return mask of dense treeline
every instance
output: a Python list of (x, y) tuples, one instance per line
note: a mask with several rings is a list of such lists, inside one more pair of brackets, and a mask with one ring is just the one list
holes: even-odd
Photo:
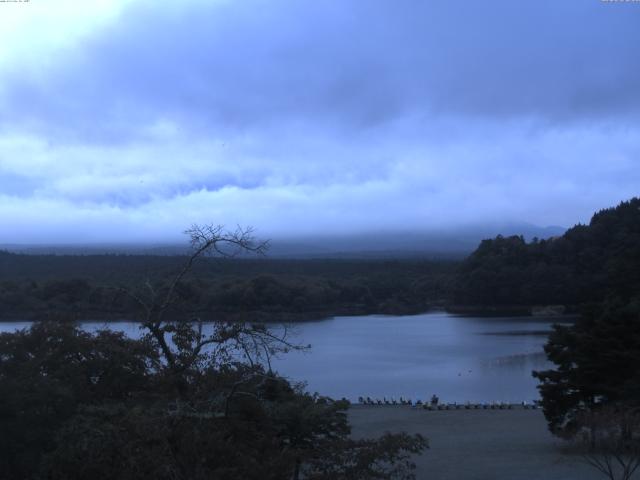
[[(252, 319), (301, 319), (333, 314), (408, 313), (423, 311), (434, 305), (442, 305), (445, 301), (455, 264), (451, 262), (435, 262), (423, 260), (322, 260), (218, 259), (208, 258), (194, 266), (192, 274), (181, 285), (179, 293), (182, 301), (173, 313), (196, 314), (208, 319), (251, 314)], [(52, 312), (83, 318), (127, 318), (135, 309), (135, 302), (121, 293), (120, 288), (160, 279), (178, 268), (185, 257), (137, 256), (133, 255), (47, 256), (22, 255), (0, 252), (0, 318), (45, 318)]]
[[(574, 227), (561, 238), (549, 241), (542, 249), (539, 242), (523, 246), (517, 258), (525, 258), (520, 270), (525, 271), (535, 262), (551, 269), (558, 263), (568, 275), (557, 279), (558, 292), (557, 301), (581, 303), (581, 316), (573, 326), (555, 326), (545, 347), (548, 358), (554, 365), (553, 369), (533, 373), (539, 380), (544, 412), (552, 432), (568, 438), (585, 438), (590, 455), (614, 454), (626, 462), (640, 460), (640, 340), (640, 199), (634, 198), (615, 207), (595, 213), (589, 225)], [(583, 289), (576, 291), (567, 284), (570, 278)], [(484, 247), (494, 247), (505, 240), (501, 239)], [(537, 283), (525, 283), (519, 286), (522, 290)], [(531, 262), (531, 257), (537, 254), (539, 260)]]
[(635, 198), (614, 208), (603, 210), (595, 214), (588, 225), (577, 225), (559, 237), (527, 242), (521, 237), (500, 237), (490, 240), (484, 240), (472, 255), (462, 263), (453, 291), (453, 303), (459, 305), (496, 306), (523, 305), (545, 305), (556, 304), (576, 307), (585, 303), (603, 301), (609, 294), (628, 298), (638, 291), (640, 284), (640, 214), (640, 199)]
[[(195, 266), (192, 276), (184, 282), (180, 292), (183, 311), (210, 319), (251, 314), (254, 319), (302, 319), (333, 314), (412, 313), (426, 310), (435, 305), (505, 308), (538, 305), (563, 305), (573, 312), (585, 303), (602, 301), (610, 294), (630, 297), (640, 286), (640, 269), (634, 268), (640, 256), (640, 236), (637, 219), (639, 200), (633, 199), (616, 207), (595, 213), (589, 225), (577, 225), (559, 237), (526, 241), (520, 235), (486, 240), (461, 264), (451, 261), (405, 260), (341, 260), (207, 259)], [(131, 299), (119, 294), (118, 288), (163, 278), (178, 267), (184, 256), (109, 255), (67, 256), (45, 255), (23, 255), (0, 252), (0, 318), (43, 318), (53, 311), (83, 318), (125, 318), (136, 308)]]

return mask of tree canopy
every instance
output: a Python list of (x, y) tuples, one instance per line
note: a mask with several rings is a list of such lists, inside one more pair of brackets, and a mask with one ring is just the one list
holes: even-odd
[[(588, 226), (577, 226), (570, 230), (561, 238), (550, 242), (543, 259), (550, 268), (557, 262), (567, 267), (583, 290), (571, 300), (580, 303), (581, 315), (572, 326), (555, 326), (545, 347), (546, 354), (556, 368), (532, 373), (539, 381), (543, 408), (551, 430), (559, 435), (572, 436), (585, 427), (583, 419), (603, 408), (617, 408), (636, 412), (640, 405), (640, 199), (634, 198), (615, 207), (597, 212)], [(523, 246), (530, 253), (536, 251), (541, 242), (535, 242), (530, 246)]]
[(523, 237), (501, 237), (484, 241), (461, 265), (453, 291), (453, 303), (461, 305), (541, 305), (560, 304), (576, 308), (586, 303), (599, 302), (610, 296), (617, 296), (627, 300), (638, 294), (640, 284), (640, 198), (634, 198), (613, 208), (605, 209), (595, 213), (588, 225), (577, 225), (570, 229), (562, 236), (548, 239), (534, 239), (528, 243)]
[(583, 315), (573, 326), (556, 326), (550, 336), (545, 348), (548, 358), (555, 365), (554, 369), (533, 373), (541, 382), (539, 389), (542, 397), (543, 407), (551, 431), (563, 435), (573, 436), (582, 426), (581, 419), (586, 412), (608, 405), (620, 405), (633, 409), (640, 407), (640, 302), (634, 301), (628, 304), (610, 302), (594, 307)]

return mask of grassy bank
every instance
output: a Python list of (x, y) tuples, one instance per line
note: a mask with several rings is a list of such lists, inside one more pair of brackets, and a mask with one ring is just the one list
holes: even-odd
[(462, 410), (430, 411), (404, 406), (394, 406), (382, 407), (355, 405), (350, 408), (349, 417), (353, 427), (353, 435), (358, 438), (376, 436), (386, 431), (397, 432), (421, 433), (429, 439), (430, 447), (416, 461), (418, 479), (449, 480), (597, 480), (602, 476), (581, 461), (579, 456), (567, 452), (564, 442), (555, 438), (548, 432), (545, 420), (540, 410)]

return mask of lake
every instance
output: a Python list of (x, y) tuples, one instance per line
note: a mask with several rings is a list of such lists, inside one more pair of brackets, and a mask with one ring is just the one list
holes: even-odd
[[(296, 342), (313, 346), (308, 352), (293, 352), (274, 360), (273, 368), (294, 381), (307, 381), (308, 390), (335, 397), (345, 397), (355, 401), (360, 396), (426, 399), (435, 393), (445, 402), (512, 402), (531, 401), (539, 397), (531, 370), (549, 368), (542, 348), (547, 338), (544, 334), (558, 318), (517, 317), (511, 318), (464, 317), (439, 312), (408, 316), (378, 315), (334, 318), (290, 325)], [(101, 322), (87, 322), (82, 324), (88, 331), (106, 327), (121, 330), (134, 337), (140, 335), (136, 322), (105, 323)], [(12, 331), (29, 326), (29, 322), (0, 322), (0, 331)]]

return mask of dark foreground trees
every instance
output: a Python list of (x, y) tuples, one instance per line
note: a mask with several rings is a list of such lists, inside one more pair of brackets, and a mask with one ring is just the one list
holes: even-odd
[(539, 388), (542, 398), (542, 406), (551, 431), (555, 434), (572, 442), (587, 463), (611, 480), (629, 480), (640, 465), (640, 307), (634, 302), (624, 305), (610, 302), (603, 306), (595, 307), (573, 326), (557, 326), (551, 335), (545, 349), (550, 360), (555, 363), (556, 369), (533, 373), (541, 382)]
[(585, 290), (586, 297), (591, 303), (582, 307), (583, 314), (573, 326), (556, 326), (545, 347), (546, 354), (556, 368), (533, 373), (541, 382), (539, 388), (542, 398), (542, 404), (551, 432), (571, 440), (581, 439), (588, 448), (585, 457), (589, 463), (610, 478), (629, 478), (640, 464), (640, 358), (640, 199), (635, 198), (612, 209), (604, 210), (596, 214), (588, 227), (575, 227), (563, 237), (576, 241), (579, 247), (571, 250), (574, 271), (594, 273), (591, 290)]
[(193, 263), (210, 250), (226, 256), (238, 250), (261, 251), (262, 245), (254, 243), (249, 231), (225, 232), (219, 228), (195, 228), (189, 231), (194, 251), (177, 275), (165, 283), (148, 283), (135, 291), (123, 289), (123, 294), (135, 299), (141, 308), (142, 336), (138, 341), (110, 331), (87, 333), (71, 323), (57, 322), (36, 323), (30, 330), (0, 335), (0, 470), (6, 479), (230, 479), (327, 479), (413, 478), (410, 457), (426, 448), (426, 440), (418, 435), (387, 435), (375, 440), (352, 440), (346, 414), (348, 403), (310, 394), (270, 371), (269, 357), (297, 346), (288, 341), (285, 330), (274, 332), (260, 325), (221, 322), (206, 325), (196, 319), (188, 322), (173, 322), (170, 315), (180, 297), (179, 290)]
[(630, 409), (640, 408), (640, 301), (634, 300), (627, 303), (612, 301), (602, 305), (595, 306), (572, 326), (556, 326), (545, 347), (549, 360), (555, 364), (555, 369), (533, 373), (541, 382), (539, 387), (545, 414), (552, 432), (562, 435), (572, 436), (580, 426), (580, 420), (585, 412), (593, 411), (605, 405), (621, 404)]
[(0, 470), (7, 479), (30, 478), (37, 473), (45, 454), (52, 451), (58, 443), (56, 435), (77, 413), (83, 405), (127, 404), (132, 401), (141, 401), (150, 386), (151, 372), (158, 359), (157, 354), (144, 342), (129, 340), (119, 333), (101, 332), (93, 335), (79, 330), (74, 325), (53, 323), (35, 324), (29, 331), (0, 335)]

